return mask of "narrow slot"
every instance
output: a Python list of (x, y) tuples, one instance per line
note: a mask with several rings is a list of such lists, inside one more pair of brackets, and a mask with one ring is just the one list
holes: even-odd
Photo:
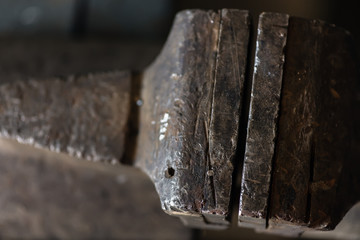
[(254, 31), (253, 21), (250, 15), (249, 18), (249, 39), (247, 57), (247, 63), (245, 73), (243, 96), (241, 102), (239, 129), (237, 149), (235, 155), (234, 169), (232, 177), (232, 183), (230, 203), (228, 219), (233, 227), (237, 227), (238, 223), (238, 217), (240, 200), (241, 184), (243, 168), (243, 163), (245, 152), (247, 131), (248, 119), (250, 103), (252, 84), (252, 79), (254, 68), (254, 63), (256, 46), (257, 32), (258, 31)]
[(311, 205), (311, 196), (312, 198), (311, 191), (311, 185), (313, 181), (314, 176), (315, 152), (315, 147), (314, 140), (312, 140), (310, 152), (309, 171), (310, 172), (309, 175), (307, 199), (306, 212), (306, 216), (305, 221), (306, 223), (310, 223)]
[(271, 209), (272, 193), (274, 178), (276, 166), (276, 161), (278, 153), (278, 149), (279, 141), (278, 143), (279, 131), (279, 125), (280, 119), (282, 115), (282, 106), (281, 108), (283, 95), (282, 93), (284, 84), (284, 78), (287, 74), (286, 62), (287, 50), (287, 42), (289, 41), (290, 31), (289, 32), (291, 18), (289, 18), (288, 23), (286, 44), (283, 51), (284, 51), (285, 63), (284, 61), (283, 68), (282, 79), (281, 88), (281, 92), (279, 102), (278, 118), (276, 120), (276, 136), (274, 141), (275, 143), (274, 148), (274, 152), (271, 164), (271, 175), (269, 183), (269, 193), (267, 203), (266, 221), (265, 225), (267, 229), (269, 226), (269, 222), (271, 215)]
[(129, 109), (130, 109), (127, 122), (127, 127), (124, 147), (125, 151), (120, 161), (122, 163), (128, 165), (133, 165), (135, 158), (135, 153), (137, 146), (137, 139), (139, 128), (139, 110), (144, 101), (140, 98), (140, 94), (143, 75), (139, 72), (131, 72), (131, 83), (130, 99), (129, 103), (130, 105)]

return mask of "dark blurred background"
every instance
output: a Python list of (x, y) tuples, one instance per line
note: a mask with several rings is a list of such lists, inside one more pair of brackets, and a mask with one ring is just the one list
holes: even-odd
[(0, 34), (47, 34), (69, 36), (78, 35), (103, 35), (137, 39), (143, 38), (161, 40), (166, 36), (174, 16), (179, 10), (196, 8), (217, 10), (223, 8), (234, 8), (250, 10), (254, 18), (264, 11), (281, 12), (296, 16), (315, 19), (321, 19), (345, 28), (351, 31), (354, 35), (359, 36), (359, 32), (357, 16), (358, 9), (355, 1), (346, 0), (257, 0), (142, 0), (0, 0)]
[[(0, 0), (0, 46), (1, 54), (0, 59), (1, 63), (8, 62), (0, 66), (0, 78), (7, 71), (7, 77), (20, 77), (12, 72), (21, 70), (24, 74), (43, 77), (53, 74), (65, 75), (76, 72), (101, 71), (123, 68), (142, 69), (146, 67), (158, 53), (167, 36), (176, 12), (185, 9), (195, 8), (216, 10), (223, 8), (231, 8), (246, 9), (250, 11), (253, 17), (253, 28), (257, 26), (257, 16), (264, 11), (288, 13), (293, 16), (315, 19), (321, 19), (349, 30), (353, 35), (358, 46), (360, 43), (360, 30), (358, 23), (356, 1), (344, 0), (340, 1), (322, 0), (193, 0)], [(29, 54), (22, 54), (26, 50)], [(359, 52), (359, 47), (354, 51)]]

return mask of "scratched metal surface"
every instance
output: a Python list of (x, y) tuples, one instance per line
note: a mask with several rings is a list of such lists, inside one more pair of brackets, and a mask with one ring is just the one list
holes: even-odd
[(352, 37), (346, 30), (322, 21), (294, 18), (289, 19), (288, 41), (285, 60), (283, 84), (276, 156), (274, 160), (273, 184), (271, 194), (271, 205), (270, 226), (276, 227), (284, 224), (302, 226), (307, 226), (318, 229), (333, 229), (348, 210), (360, 199), (359, 176), (360, 165), (359, 158), (359, 96), (359, 75)]
[[(129, 141), (125, 145), (126, 128), (129, 122), (135, 126), (140, 118), (139, 136), (137, 140), (135, 165), (141, 168), (150, 176), (158, 191), (163, 209), (171, 214), (180, 215), (183, 221), (192, 227), (217, 226), (226, 227), (229, 215), (234, 161), (242, 161), (242, 157), (235, 158), (241, 113), (249, 33), (249, 19), (247, 11), (223, 10), (218, 13), (195, 10), (181, 12), (176, 19), (173, 30), (161, 55), (144, 73), (133, 75), (131, 85), (129, 72), (116, 72), (104, 74), (93, 74), (63, 79), (56, 78), (44, 80), (16, 81), (28, 78), (28, 74), (40, 74), (65, 73), (74, 69), (93, 69), (84, 61), (67, 61), (57, 57), (54, 64), (41, 57), (33, 61), (21, 58), (22, 71), (7, 72), (10, 68), (4, 63), (0, 66), (0, 136), (89, 160), (116, 163), (124, 156), (124, 149), (134, 143)], [(359, 198), (359, 164), (351, 153), (359, 151), (359, 141), (352, 138), (359, 133), (358, 108), (350, 108), (359, 100), (354, 83), (357, 77), (350, 36), (347, 32), (323, 22), (292, 18), (288, 29), (288, 15), (266, 13), (261, 16), (255, 65), (253, 85), (240, 200), (240, 223), (255, 223), (265, 227), (267, 217), (271, 231), (284, 230), (297, 235), (303, 226), (324, 229), (333, 228), (345, 213)], [(138, 90), (134, 89), (134, 78), (137, 83), (143, 81), (140, 99), (130, 104), (130, 95), (138, 95)], [(108, 67), (116, 65), (110, 58), (102, 58), (101, 65)], [(130, 109), (139, 109), (140, 116), (129, 115)], [(280, 125), (277, 122), (280, 101)], [(272, 192), (269, 190), (273, 174)], [(132, 131), (134, 138), (138, 131)], [(286, 40), (289, 47), (284, 48)], [(285, 64), (283, 77), (284, 54)]]
[(264, 228), (266, 223), (272, 166), (272, 162), (275, 151), (275, 142), (280, 100), (282, 82), (284, 58), (284, 49), (286, 44), (288, 20), (289, 16), (287, 14), (267, 13), (260, 14), (257, 38), (254, 69), (247, 131), (246, 146), (242, 174), (239, 213), (239, 223), (254, 223), (258, 224)]
[[(247, 53), (248, 35), (248, 15), (247, 11), (225, 10), (218, 12), (193, 10), (180, 12), (176, 17), (170, 36), (162, 52), (155, 62), (145, 71), (143, 79), (143, 86), (141, 94), (144, 103), (140, 110), (140, 121), (136, 165), (145, 170), (154, 182), (161, 199), (164, 210), (171, 214), (188, 215), (193, 215), (193, 220), (199, 218), (202, 223), (202, 213), (208, 222), (223, 224), (227, 224), (225, 218), (229, 212), (229, 205), (232, 180), (234, 155), (237, 144), (238, 125)], [(183, 218), (186, 223), (188, 218)]]
[(0, 85), (0, 137), (15, 139), (19, 142), (33, 145), (37, 147), (47, 148), (56, 152), (64, 152), (76, 157), (94, 161), (100, 161), (112, 163), (118, 163), (123, 156), (130, 102), (130, 72), (115, 72), (92, 74), (62, 79), (57, 78), (42, 80), (16, 81)]

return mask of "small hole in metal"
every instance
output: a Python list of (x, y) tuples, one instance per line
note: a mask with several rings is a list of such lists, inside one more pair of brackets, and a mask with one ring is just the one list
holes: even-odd
[(170, 178), (174, 176), (175, 172), (175, 170), (171, 167), (169, 167), (165, 172), (165, 176), (166, 178)]

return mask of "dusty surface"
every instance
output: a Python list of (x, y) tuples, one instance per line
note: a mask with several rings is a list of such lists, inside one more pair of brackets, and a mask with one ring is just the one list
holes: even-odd
[(119, 163), (124, 154), (125, 142), (127, 131), (127, 122), (130, 110), (130, 85), (131, 77), (129, 72), (113, 72), (100, 74), (92, 74), (64, 79), (56, 79), (17, 81), (0, 85), (0, 136), (15, 139), (20, 142), (30, 144), (38, 147), (47, 148), (55, 152), (64, 152), (76, 157), (94, 161), (101, 161), (113, 163)]
[(0, 139), (0, 186), (1, 190), (0, 203), (0, 237), (6, 239), (47, 239), (51, 238), (72, 239), (190, 239), (190, 229), (186, 228), (179, 220), (164, 213), (161, 209), (158, 196), (152, 183), (148, 177), (139, 170), (131, 167), (107, 165), (83, 161), (61, 154), (35, 148), (7, 140)]

